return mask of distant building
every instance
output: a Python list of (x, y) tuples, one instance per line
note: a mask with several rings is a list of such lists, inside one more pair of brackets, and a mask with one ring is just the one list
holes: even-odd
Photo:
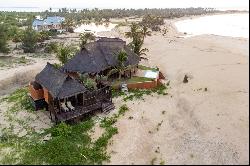
[(65, 18), (63, 17), (56, 16), (52, 17), (47, 17), (47, 18), (43, 20), (39, 19), (35, 19), (32, 24), (33, 29), (38, 31), (45, 30), (49, 30), (53, 29), (60, 30), (62, 29), (62, 24), (65, 20)]

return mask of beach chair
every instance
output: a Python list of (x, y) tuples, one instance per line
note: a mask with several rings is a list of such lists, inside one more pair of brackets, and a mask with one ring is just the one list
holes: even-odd
[(61, 104), (61, 105), (63, 109), (64, 112), (68, 112), (69, 111), (69, 107), (68, 109), (66, 105), (63, 101)]
[(66, 101), (68, 102), (66, 103), (69, 109), (73, 111), (75, 110), (75, 107), (73, 107), (70, 101)]

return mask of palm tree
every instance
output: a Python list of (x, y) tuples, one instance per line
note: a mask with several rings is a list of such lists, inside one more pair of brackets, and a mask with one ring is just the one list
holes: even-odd
[(81, 33), (80, 36), (80, 42), (81, 40), (80, 44), (80, 48), (83, 49), (88, 42), (96, 40), (95, 39), (95, 37), (93, 33)]
[(107, 73), (107, 77), (111, 76), (113, 74), (118, 72), (119, 74), (119, 79), (121, 79), (121, 76), (123, 72), (131, 68), (130, 66), (125, 66), (125, 64), (124, 64), (127, 60), (128, 58), (127, 53), (123, 50), (119, 52), (117, 56), (118, 64), (114, 69), (110, 70), (108, 74)]
[(149, 29), (148, 31), (148, 27), (146, 25), (142, 25), (141, 34), (142, 32), (143, 38), (143, 42), (144, 44), (144, 40), (147, 36), (151, 36), (151, 32), (152, 33)]
[(132, 41), (135, 37), (136, 36), (140, 35), (139, 34), (139, 25), (135, 23), (132, 23), (130, 27), (130, 31), (125, 33), (125, 36), (128, 38), (132, 38)]
[(132, 42), (128, 44), (132, 49), (134, 53), (135, 53), (142, 58), (140, 59), (146, 59), (146, 58), (140, 56), (145, 55), (146, 55), (145, 51), (146, 52), (149, 50), (146, 48), (142, 48), (144, 42), (144, 38), (147, 36), (151, 35), (151, 33), (146, 26), (144, 26), (141, 28), (138, 24), (134, 23), (132, 23), (132, 25), (130, 27), (130, 31), (125, 33), (125, 36), (132, 39)]
[(56, 56), (61, 63), (61, 64), (65, 64), (67, 61), (73, 57), (76, 51), (76, 49), (70, 46), (66, 45), (66, 46), (63, 44), (61, 44), (58, 48), (56, 52)]

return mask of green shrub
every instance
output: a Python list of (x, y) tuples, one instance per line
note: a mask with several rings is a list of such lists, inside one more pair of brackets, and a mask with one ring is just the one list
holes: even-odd
[(36, 49), (37, 46), (37, 42), (38, 38), (37, 33), (36, 31), (31, 28), (33, 27), (29, 27), (24, 31), (24, 35), (22, 39), (22, 47), (24, 51), (24, 53), (34, 53)]
[(119, 114), (120, 115), (124, 115), (126, 111), (127, 112), (129, 109), (125, 103), (124, 105), (122, 105), (119, 109), (118, 115)]
[(85, 84), (86, 88), (91, 89), (97, 89), (97, 83), (95, 82), (96, 81), (90, 78), (86, 78), (88, 79), (84, 80), (84, 86)]
[(26, 64), (28, 61), (23, 55), (19, 60), (18, 62), (24, 64)]
[(44, 52), (49, 53), (56, 53), (58, 49), (58, 43), (56, 42), (51, 42), (49, 43), (48, 43), (44, 50)]
[(19, 110), (24, 109), (30, 111), (34, 111), (34, 108), (30, 99), (28, 95), (28, 88), (20, 88), (22, 89), (17, 89), (16, 91), (12, 93), (7, 97), (4, 100), (8, 102), (14, 103), (14, 104), (11, 108), (12, 111), (21, 111)]
[(72, 131), (72, 130), (71, 126), (64, 123), (60, 123), (60, 124), (53, 128), (51, 132), (51, 135), (54, 137), (60, 136), (64, 136), (65, 137), (70, 135)]
[(7, 41), (8, 43), (8, 29), (5, 25), (0, 23), (0, 52), (5, 53), (9, 53), (10, 50)]
[(110, 117), (112, 118), (105, 117), (100, 123), (100, 127), (105, 128), (107, 128), (111, 126), (118, 121), (117, 120), (115, 117)]

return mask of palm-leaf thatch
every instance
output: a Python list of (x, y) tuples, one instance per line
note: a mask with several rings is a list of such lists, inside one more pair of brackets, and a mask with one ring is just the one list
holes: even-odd
[(83, 49), (64, 65), (62, 69), (65, 71), (69, 72), (90, 73), (98, 73), (105, 70), (119, 65), (118, 59), (117, 56), (120, 51), (123, 50), (125, 51), (128, 57), (125, 63), (123, 64), (126, 66), (130, 66), (128, 65), (134, 66), (138, 64), (140, 60), (139, 56), (134, 53), (133, 52), (127, 45), (126, 47), (126, 42), (118, 38), (102, 38), (97, 41), (90, 43), (86, 44), (84, 49)]
[(36, 75), (35, 80), (45, 88), (49, 91), (53, 98), (64, 98), (76, 95), (76, 94), (84, 92), (86, 89), (82, 84), (68, 76), (68, 75), (57, 69), (52, 65), (49, 63), (47, 63), (46, 67), (38, 74)]

